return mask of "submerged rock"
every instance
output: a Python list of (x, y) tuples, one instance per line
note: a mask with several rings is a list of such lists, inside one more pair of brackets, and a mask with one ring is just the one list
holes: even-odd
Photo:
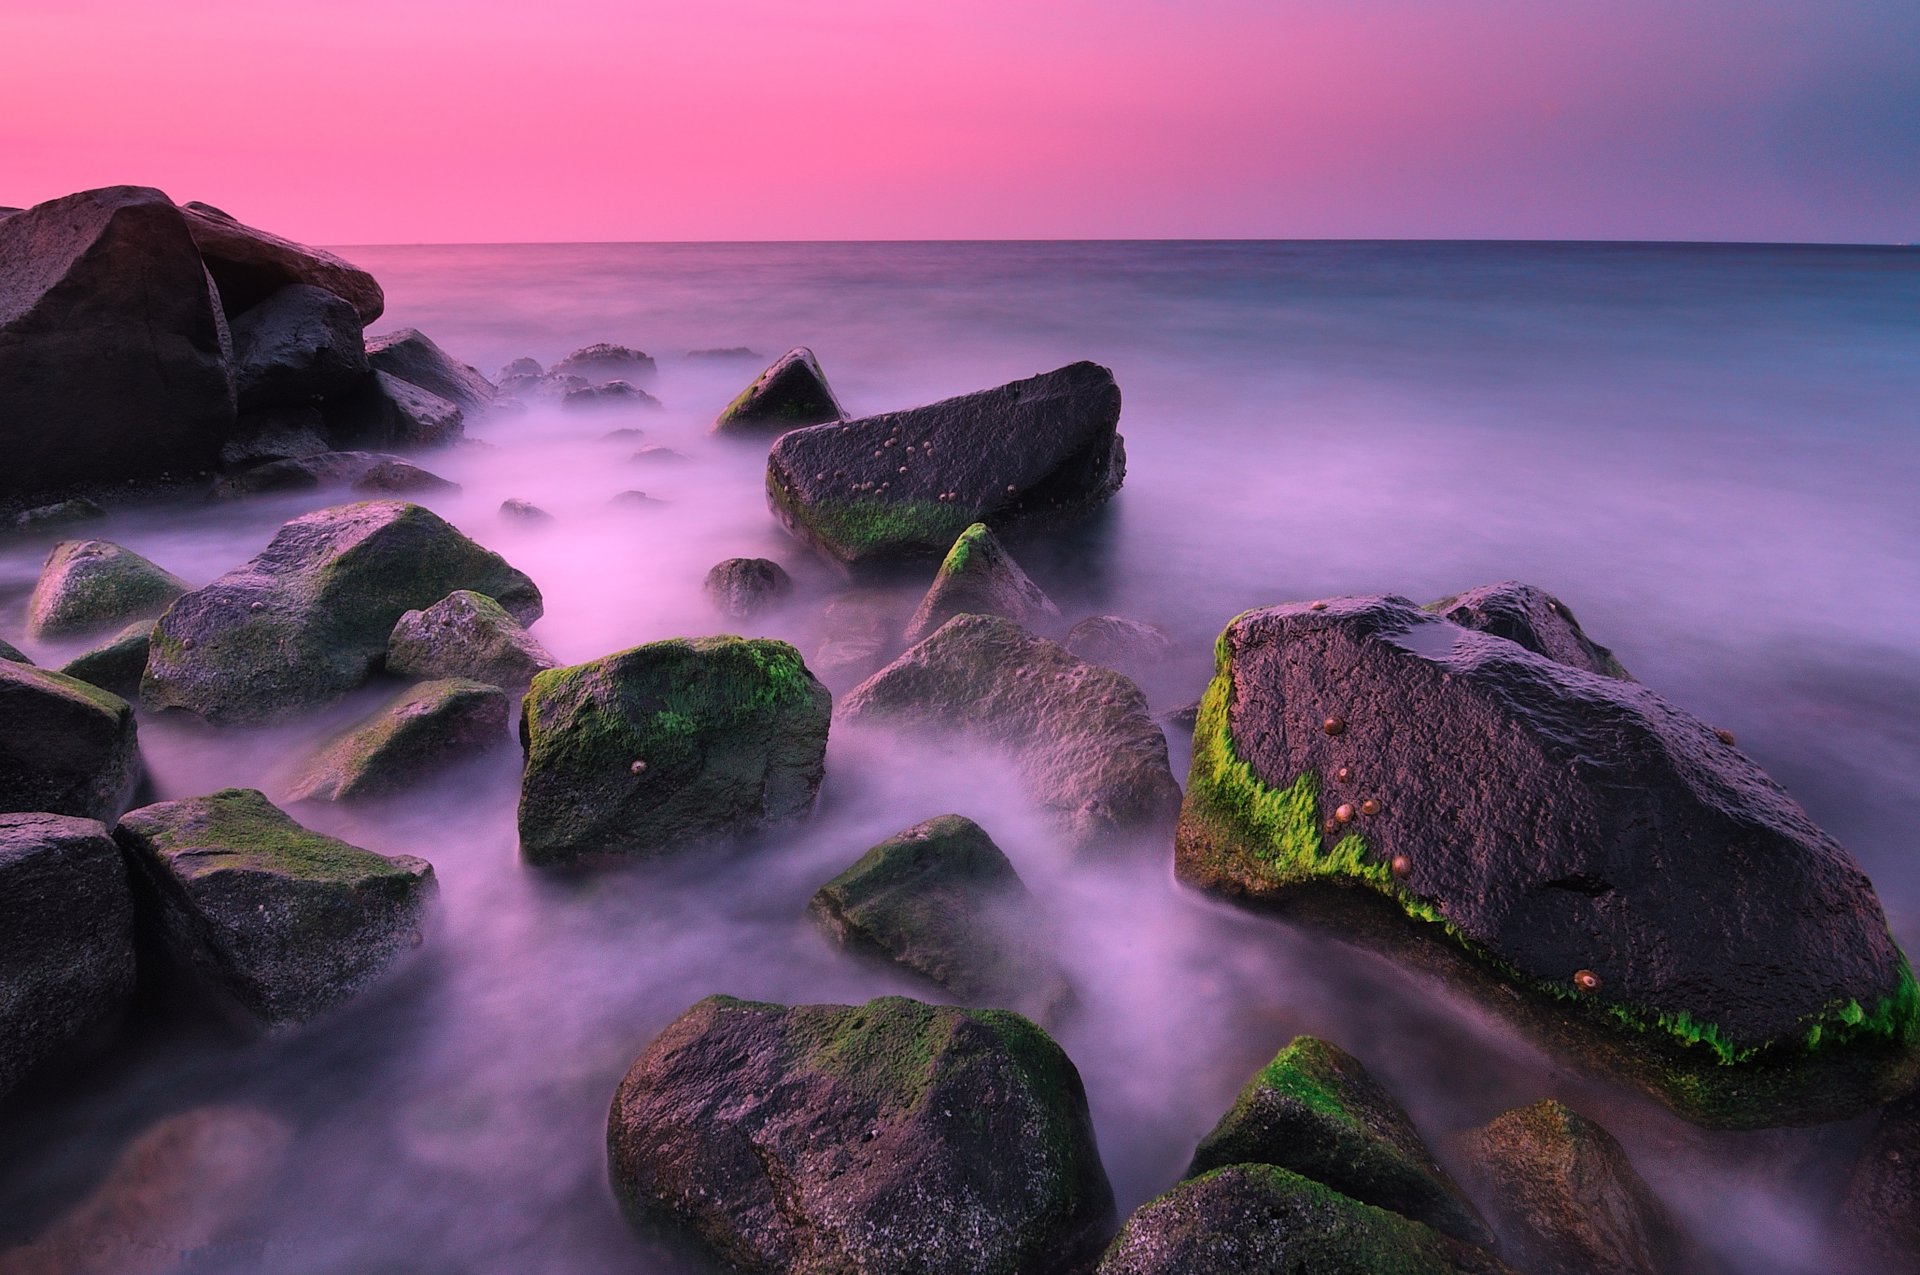
[(876, 591), (857, 591), (830, 601), (821, 611), (820, 641), (811, 665), (830, 686), (847, 689), (869, 677), (888, 663), (888, 656), (899, 650), (900, 608), (891, 593)]
[(0, 930), (0, 1096), (12, 1089), (25, 1075), (116, 1016), (130, 998), (135, 984), (134, 918), (125, 865), (105, 826), (94, 820), (34, 812), (0, 814), (0, 916), (7, 918)]
[(920, 641), (958, 614), (998, 615), (1031, 630), (1057, 625), (1062, 617), (1056, 605), (1020, 567), (985, 524), (974, 524), (959, 535), (939, 568), (933, 582), (906, 627), (903, 640), (910, 645)]
[(889, 725), (974, 739), (1006, 749), (1017, 762), (1030, 799), (1050, 813), (1083, 848), (1122, 835), (1151, 832), (1172, 825), (1181, 797), (1170, 771), (1165, 737), (1148, 714), (1145, 699), (1134, 685), (1119, 673), (1080, 661), (1058, 646), (1000, 617), (965, 615), (955, 618), (848, 694), (840, 709), (846, 722)]
[(522, 854), (529, 864), (547, 865), (606, 855), (659, 856), (702, 841), (803, 817), (811, 811), (823, 774), (832, 697), (785, 642), (724, 636), (655, 642), (580, 665), (537, 674), (522, 707), (521, 738), (527, 756), (518, 815)]
[(1852, 1268), (1889, 1273), (1920, 1269), (1920, 1097), (1911, 1096), (1886, 1107), (1879, 1116), (1872, 1135), (1850, 1175), (1840, 1207), (1834, 1245), (1835, 1252), (1858, 1264)]
[(1324, 1040), (1298, 1036), (1251, 1079), (1213, 1130), (1202, 1139), (1186, 1172), (1189, 1178), (1232, 1164), (1271, 1164), (1318, 1181), (1356, 1200), (1395, 1212), (1467, 1242), (1484, 1245), (1493, 1239), (1470, 1202), (1435, 1160), (1404, 1111), (1353, 1056)]
[(418, 784), (449, 767), (478, 756), (508, 741), (509, 705), (507, 695), (500, 687), (460, 678), (427, 681), (404, 690), (369, 717), (323, 746), (305, 765), (287, 793), (291, 800), (359, 801), (389, 796)]
[(1625, 680), (1633, 680), (1609, 649), (1591, 641), (1565, 603), (1543, 590), (1514, 580), (1484, 586), (1428, 604), (1426, 608), (1461, 626), (1508, 639), (1529, 650), (1570, 667)]
[(567, 389), (560, 398), (561, 406), (570, 411), (595, 411), (661, 407), (657, 398), (625, 381), (615, 380), (601, 384)]
[(151, 620), (138, 620), (61, 666), (61, 673), (129, 700), (137, 699), (149, 654), (150, 638), (155, 623)]
[(686, 357), (690, 359), (709, 360), (757, 360), (763, 357), (749, 347), (712, 347), (687, 351)]
[(1120, 393), (1108, 369), (1084, 361), (1019, 382), (909, 410), (789, 431), (775, 441), (769, 455), (767, 486), (771, 508), (794, 533), (845, 566), (938, 558), (969, 525), (984, 521), (1006, 535), (1053, 527), (1085, 516), (1116, 492), (1124, 479), (1124, 447), (1117, 431)]
[(362, 326), (376, 321), (384, 311), (384, 294), (372, 275), (331, 254), (246, 225), (205, 203), (189, 202), (181, 210), (194, 242), (216, 284), (228, 314), (238, 316), (289, 285), (309, 285), (326, 291), (351, 303)]
[(696, 1236), (721, 1260), (745, 1271), (824, 1275), (830, 1272), (922, 1272), (926, 1275), (1012, 1275), (1068, 1268), (1096, 1245), (1113, 1207), (1079, 1075), (1065, 1053), (1034, 1024), (1010, 1012), (936, 1007), (893, 996), (858, 1006), (782, 1006), (710, 996), (669, 1025), (635, 1063), (616, 1092), (609, 1118), (610, 1171), (615, 1194), (637, 1222), (665, 1221)]
[(503, 501), (499, 510), (502, 516), (512, 520), (531, 525), (541, 525), (553, 523), (556, 519), (550, 512), (526, 500), (518, 498), (510, 498)]
[(753, 618), (785, 598), (793, 589), (793, 580), (777, 562), (764, 558), (731, 558), (717, 564), (707, 573), (703, 590), (719, 612), (729, 620), (744, 621)]
[(27, 509), (15, 515), (14, 524), (18, 530), (29, 532), (81, 523), (104, 517), (107, 511), (94, 501), (82, 498), (71, 498)]
[(459, 485), (398, 457), (388, 457), (377, 461), (352, 482), (355, 491), (373, 494), (416, 494), (426, 492), (456, 492), (461, 489)]
[(419, 490), (458, 489), (455, 485), (394, 455), (364, 451), (328, 452), (258, 465), (223, 478), (210, 495), (210, 499), (234, 499), (257, 495), (332, 487), (362, 488), (368, 481), (398, 483), (404, 488)]
[(75, 678), (15, 661), (0, 661), (0, 812), (46, 812), (111, 822), (126, 808), (143, 774), (132, 707), (123, 699)]
[(1151, 673), (1174, 653), (1175, 643), (1171, 635), (1159, 626), (1112, 615), (1099, 615), (1078, 622), (1068, 632), (1062, 642), (1072, 653), (1089, 662), (1111, 668), (1135, 678)]
[(501, 368), (495, 379), (497, 385), (518, 378), (542, 378), (545, 374), (545, 368), (536, 360), (529, 357), (522, 357), (512, 360)]
[(656, 371), (655, 361), (643, 352), (615, 344), (602, 342), (579, 348), (552, 366), (547, 375), (555, 377), (578, 376), (590, 382), (602, 382), (618, 378), (633, 381), (652, 377)]
[(532, 620), (542, 612), (539, 591), (527, 577), (426, 509), (400, 501), (371, 501), (316, 511), (284, 525), (261, 555), (175, 602), (158, 624), (141, 697), (154, 712), (176, 708), (215, 722), (262, 722), (289, 716), (334, 700), (366, 679), (383, 660), (394, 625), (407, 611), (428, 607), (457, 589), (471, 589), (498, 600), (510, 613)]
[(491, 405), (495, 397), (495, 386), (474, 368), (456, 361), (417, 329), (407, 328), (396, 332), (369, 337), (365, 343), (370, 368), (450, 402), (466, 413), (478, 413)]
[(303, 828), (254, 790), (230, 789), (202, 797), (160, 803), (127, 813), (114, 832), (152, 899), (151, 916), (161, 943), (176, 963), (267, 1027), (303, 1022), (352, 998), (376, 981), (399, 957), (420, 944), (427, 910), (438, 888), (431, 865), (417, 857), (379, 855)]
[(361, 322), (350, 303), (332, 293), (310, 285), (294, 284), (281, 289), (256, 306), (238, 315), (232, 324), (238, 398), (242, 411), (268, 407), (303, 405), (349, 391), (368, 376), (368, 365)]
[(58, 543), (49, 554), (27, 607), (28, 636), (38, 639), (69, 637), (95, 633), (136, 620), (154, 618), (191, 586), (133, 551), (104, 540), (69, 540)]
[(1706, 726), (1637, 684), (1572, 668), (1495, 635), (1463, 628), (1396, 598), (1362, 598), (1250, 611), (1227, 627), (1195, 737), (1193, 768), (1178, 837), (1177, 871), (1184, 882), (1237, 899), (1324, 920), (1424, 964), (1479, 969), (1472, 986), (1502, 980), (1534, 1008), (1533, 1021), (1597, 1063), (1628, 1071), (1695, 1121), (1742, 1126), (1833, 1117), (1880, 1101), (1912, 1076), (1916, 988), (1869, 883), (1848, 855), (1747, 758)]
[(513, 690), (524, 690), (538, 672), (556, 667), (557, 661), (505, 608), (488, 596), (469, 590), (458, 590), (423, 610), (408, 611), (397, 621), (389, 637), (386, 664), (389, 673), (422, 678), (465, 678)]
[(744, 436), (766, 436), (795, 428), (842, 419), (846, 413), (831, 390), (813, 352), (805, 347), (794, 347), (767, 368), (719, 414), (712, 426), (713, 433)]

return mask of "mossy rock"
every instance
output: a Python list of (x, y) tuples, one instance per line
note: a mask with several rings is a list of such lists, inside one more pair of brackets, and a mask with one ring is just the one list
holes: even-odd
[(64, 674), (129, 700), (136, 699), (147, 662), (154, 621), (139, 620), (71, 659), (59, 671)]
[(610, 1170), (615, 1193), (638, 1227), (664, 1226), (692, 1235), (735, 1270), (816, 1275), (853, 1271), (964, 1275), (1013, 1275), (1070, 1268), (1091, 1255), (1111, 1217), (1112, 1194), (1099, 1160), (1081, 1078), (1064, 1052), (1039, 1028), (1013, 1012), (938, 1007), (895, 996), (860, 1005), (781, 1006), (711, 996), (670, 1024), (633, 1065), (615, 1095), (609, 1119)]
[(427, 678), (465, 678), (513, 690), (524, 689), (538, 672), (557, 666), (554, 657), (498, 601), (471, 590), (458, 590), (422, 610), (409, 611), (396, 622), (387, 642), (386, 670), (404, 676)]
[(0, 661), (19, 663), (31, 666), (33, 662), (27, 655), (3, 639), (0, 639)]
[(999, 615), (1031, 630), (1049, 629), (1062, 621), (1058, 607), (1023, 570), (984, 523), (974, 524), (961, 533), (941, 564), (932, 583), (906, 627), (903, 639), (909, 645), (919, 642), (958, 614)]
[(47, 812), (110, 822), (127, 808), (143, 772), (133, 708), (123, 699), (77, 678), (14, 661), (0, 661), (0, 811)]
[(173, 964), (268, 1028), (303, 1022), (357, 996), (422, 941), (426, 915), (438, 888), (431, 865), (418, 857), (378, 855), (300, 826), (256, 790), (230, 789), (199, 797), (159, 803), (127, 813), (113, 834), (133, 864), (147, 900), (145, 913)]
[(1560, 663), (1594, 673), (1629, 681), (1634, 680), (1609, 649), (1591, 640), (1565, 602), (1542, 589), (1513, 580), (1477, 588), (1430, 603), (1424, 608), (1462, 626), (1502, 637)]
[(140, 697), (149, 710), (185, 710), (210, 721), (248, 723), (283, 719), (331, 702), (366, 680), (384, 661), (394, 625), (409, 610), (426, 608), (458, 589), (470, 589), (495, 599), (509, 612), (527, 623), (541, 615), (540, 594), (530, 579), (419, 505), (396, 501), (370, 501), (317, 511), (285, 524), (261, 555), (173, 603), (156, 629)]
[(829, 386), (813, 352), (805, 347), (794, 347), (769, 366), (718, 415), (711, 428), (715, 434), (767, 437), (787, 430), (842, 419), (846, 414)]
[(82, 636), (122, 626), (131, 621), (154, 618), (191, 586), (132, 551), (104, 540), (71, 540), (58, 543), (49, 555), (28, 604), (27, 627), (30, 638), (43, 639)]
[(1230, 1164), (1257, 1163), (1276, 1165), (1323, 1183), (1362, 1202), (1388, 1209), (1470, 1243), (1486, 1245), (1492, 1238), (1470, 1202), (1432, 1156), (1405, 1112), (1353, 1056), (1321, 1039), (1298, 1036), (1251, 1079), (1215, 1128), (1202, 1139), (1186, 1172), (1190, 1178)]
[(527, 757), (518, 815), (522, 854), (527, 863), (545, 865), (606, 856), (659, 856), (710, 840), (800, 818), (810, 814), (824, 771), (832, 698), (788, 643), (721, 636), (655, 642), (580, 665), (538, 673), (522, 705), (521, 740)]
[(1190, 1179), (1135, 1210), (1099, 1262), (1096, 1275), (1513, 1275), (1509, 1268), (1489, 1254), (1394, 1213), (1361, 1202), (1286, 1169), (1266, 1164), (1235, 1164)]
[(359, 801), (389, 796), (420, 783), (451, 766), (483, 754), (509, 741), (510, 704), (506, 693), (498, 687), (458, 678), (429, 681), (406, 689), (363, 721), (326, 744), (304, 765), (288, 794), (291, 800)]

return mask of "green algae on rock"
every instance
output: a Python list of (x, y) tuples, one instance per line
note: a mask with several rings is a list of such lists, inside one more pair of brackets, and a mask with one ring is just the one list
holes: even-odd
[(133, 709), (127, 701), (83, 680), (20, 662), (0, 660), (0, 810), (45, 812), (111, 822), (127, 807), (143, 774)]
[(496, 600), (471, 590), (456, 590), (426, 609), (407, 611), (395, 624), (387, 642), (386, 669), (393, 674), (426, 678), (465, 678), (513, 690), (523, 690), (538, 672), (555, 667), (558, 661)]
[(131, 621), (156, 617), (176, 598), (188, 591), (190, 585), (135, 552), (103, 540), (62, 541), (50, 552), (28, 604), (27, 621), (28, 636), (38, 639), (80, 636), (122, 626)]
[(147, 662), (151, 636), (154, 626), (153, 620), (138, 620), (70, 660), (58, 670), (63, 674), (130, 700), (136, 699)]
[(794, 347), (769, 366), (721, 412), (712, 425), (711, 432), (724, 435), (764, 437), (792, 429), (841, 419), (846, 414), (827, 382), (814, 353), (806, 347)]
[(660, 856), (703, 841), (803, 817), (810, 812), (822, 778), (833, 699), (789, 644), (772, 640), (717, 636), (654, 642), (580, 665), (538, 673), (523, 704), (520, 731), (526, 762), (518, 811), (522, 857), (530, 864), (549, 865), (605, 856)]
[(922, 640), (958, 614), (995, 614), (1033, 630), (1058, 624), (1062, 617), (1056, 605), (1017, 563), (983, 522), (968, 527), (955, 541), (906, 628), (903, 638), (909, 646)]
[(505, 690), (468, 679), (450, 678), (421, 683), (403, 691), (370, 716), (327, 743), (305, 763), (287, 795), (292, 800), (358, 801), (388, 796), (415, 785), (441, 771), (508, 742), (510, 707)]

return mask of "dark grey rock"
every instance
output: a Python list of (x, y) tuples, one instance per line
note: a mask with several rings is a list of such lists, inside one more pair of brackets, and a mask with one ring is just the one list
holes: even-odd
[(373, 370), (410, 384), (452, 403), (466, 413), (478, 413), (491, 405), (496, 394), (495, 387), (474, 368), (454, 360), (417, 329), (402, 329), (396, 332), (368, 337), (366, 343), (368, 361)]
[(16, 515), (14, 524), (19, 530), (30, 532), (78, 524), (104, 517), (107, 511), (94, 501), (83, 498), (69, 498), (52, 503), (27, 509)]
[(1591, 641), (1565, 603), (1543, 590), (1517, 581), (1507, 581), (1470, 590), (1429, 604), (1425, 609), (1439, 614), (1456, 624), (1511, 640), (1529, 650), (1577, 669), (1626, 680), (1633, 680), (1609, 649)]
[(510, 498), (503, 501), (500, 507), (500, 512), (502, 516), (514, 521), (530, 525), (544, 525), (553, 523), (555, 519), (551, 513), (527, 500), (516, 498)]
[(131, 701), (136, 700), (148, 658), (150, 638), (154, 625), (153, 620), (138, 620), (75, 657), (60, 668), (61, 673)]
[(122, 546), (103, 540), (71, 540), (59, 542), (48, 555), (27, 607), (28, 636), (37, 639), (82, 636), (125, 625), (132, 620), (154, 618), (190, 587), (187, 582)]
[(765, 558), (730, 558), (712, 567), (704, 580), (705, 593), (724, 617), (734, 621), (745, 621), (780, 603), (792, 591), (793, 583), (787, 572), (777, 563)]
[(351, 304), (332, 293), (310, 285), (296, 284), (281, 289), (231, 321), (240, 410), (303, 405), (349, 391), (366, 378), (369, 369), (361, 323)]
[(509, 742), (509, 700), (502, 688), (457, 677), (425, 682), (406, 689), (367, 718), (324, 745), (305, 764), (289, 789), (289, 799), (352, 802), (388, 797), (428, 780), (444, 770)]
[(958, 614), (999, 615), (1031, 630), (1044, 630), (1058, 624), (1062, 618), (1056, 605), (1024, 571), (984, 524), (974, 524), (959, 536), (938, 569), (934, 580), (906, 627), (903, 640), (910, 645), (920, 641)]
[(561, 406), (567, 410), (593, 412), (659, 408), (661, 404), (657, 398), (625, 381), (615, 380), (603, 384), (566, 389), (560, 398)]
[(269, 462), (314, 456), (333, 450), (327, 422), (317, 407), (302, 405), (261, 409), (241, 413), (235, 434), (222, 448), (220, 458), (222, 465), (231, 470)]
[(711, 428), (713, 433), (737, 436), (765, 437), (804, 426), (842, 419), (846, 413), (831, 390), (812, 350), (796, 346), (770, 365), (718, 415)]
[(1112, 615), (1099, 615), (1078, 622), (1068, 632), (1062, 643), (1076, 655), (1092, 663), (1115, 669), (1137, 679), (1155, 672), (1175, 651), (1175, 640), (1166, 630), (1152, 624)]
[(0, 812), (45, 812), (110, 822), (127, 808), (142, 775), (133, 709), (125, 700), (75, 678), (19, 662), (0, 660)]
[(333, 488), (416, 491), (457, 490), (457, 486), (397, 456), (374, 452), (353, 451), (324, 453), (262, 464), (228, 475), (217, 484), (209, 498), (221, 500), (284, 492)]
[(637, 381), (652, 377), (656, 371), (655, 361), (643, 352), (611, 343), (597, 343), (576, 350), (556, 363), (549, 371), (549, 375), (557, 377), (577, 376), (591, 383), (598, 383), (614, 380)]
[(488, 596), (462, 589), (424, 609), (409, 611), (397, 621), (389, 638), (386, 661), (387, 671), (404, 676), (427, 678), (465, 678), (514, 690), (523, 690), (537, 673), (557, 666), (557, 661), (505, 608)]
[(331, 254), (246, 225), (204, 203), (190, 202), (180, 209), (193, 241), (218, 287), (228, 315), (238, 315), (252, 308), (286, 286), (300, 284), (317, 287), (349, 301), (362, 325), (373, 323), (384, 311), (383, 291), (370, 274)]
[(1920, 1098), (1909, 1097), (1884, 1108), (1849, 1177), (1836, 1221), (1833, 1252), (1856, 1264), (1848, 1269), (1895, 1273), (1920, 1269)]

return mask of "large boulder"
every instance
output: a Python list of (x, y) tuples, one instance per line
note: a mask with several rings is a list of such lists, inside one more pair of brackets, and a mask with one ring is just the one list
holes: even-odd
[(27, 625), (29, 636), (39, 639), (81, 636), (120, 626), (134, 620), (155, 617), (191, 587), (185, 581), (130, 550), (103, 540), (62, 540), (49, 553), (28, 604)]
[(967, 526), (984, 521), (1005, 534), (1024, 533), (1073, 521), (1103, 504), (1124, 481), (1124, 446), (1116, 430), (1121, 395), (1108, 369), (1083, 361), (1026, 380), (913, 409), (789, 431), (776, 440), (769, 453), (767, 488), (771, 508), (792, 531), (844, 565), (857, 566), (894, 560), (938, 560)]
[(794, 347), (768, 367), (719, 414), (711, 429), (716, 434), (763, 437), (800, 427), (842, 419), (846, 414), (829, 386), (812, 351), (805, 347)]
[(478, 412), (491, 405), (496, 395), (495, 387), (476, 369), (455, 360), (418, 330), (410, 328), (366, 338), (366, 352), (372, 369), (425, 390), (469, 413)]
[(418, 857), (378, 855), (301, 827), (256, 790), (228, 789), (206, 796), (159, 803), (127, 813), (113, 833), (133, 864), (148, 900), (151, 922), (169, 958), (207, 989), (268, 1027), (303, 1022), (352, 998), (379, 979), (403, 955), (421, 944), (426, 914), (438, 888), (431, 865)]
[(78, 679), (18, 662), (0, 660), (0, 812), (26, 811), (54, 813), (110, 822), (128, 807), (142, 774), (133, 708), (125, 700)]
[(983, 742), (1000, 747), (1015, 759), (1031, 799), (1052, 815), (1075, 843), (1089, 847), (1120, 835), (1155, 832), (1173, 824), (1181, 796), (1169, 768), (1166, 738), (1148, 714), (1145, 698), (1122, 674), (1078, 660), (1064, 649), (1001, 617), (965, 615), (955, 618), (853, 690), (842, 701), (840, 716), (847, 722), (886, 725)]
[(97, 821), (37, 812), (0, 814), (0, 972), (0, 1096), (38, 1065), (116, 1015), (132, 994), (135, 978), (133, 905), (124, 862), (105, 827)]
[(153, 620), (138, 620), (75, 656), (60, 668), (58, 672), (128, 700), (136, 700), (148, 658)]
[(1712, 1124), (1749, 1125), (1845, 1114), (1911, 1082), (1917, 1000), (1913, 978), (1868, 881), (1847, 853), (1727, 739), (1636, 683), (1567, 666), (1493, 634), (1464, 628), (1397, 598), (1350, 598), (1247, 612), (1228, 626), (1195, 734), (1193, 766), (1177, 839), (1180, 879), (1234, 899), (1328, 922), (1352, 937), (1461, 974), (1463, 985), (1521, 993), (1498, 997), (1598, 1065), (1625, 1070), (1693, 1119)]
[(194, 200), (180, 209), (193, 240), (218, 286), (228, 314), (238, 316), (289, 285), (310, 285), (340, 297), (352, 305), (362, 326), (377, 321), (384, 309), (384, 293), (371, 275), (336, 256), (247, 225), (212, 206)]
[(793, 580), (778, 563), (766, 558), (731, 558), (718, 563), (708, 572), (703, 585), (705, 594), (724, 617), (735, 622), (748, 621), (778, 603), (793, 590)]
[(217, 294), (181, 212), (160, 191), (140, 187), (112, 187), (66, 196), (0, 220), (0, 421), (6, 422), (6, 464), (0, 467), (0, 498), (82, 484), (110, 483), (211, 470), (236, 422), (230, 337)]
[(451, 678), (422, 683), (404, 690), (370, 716), (323, 745), (304, 765), (288, 793), (291, 800), (359, 801), (389, 796), (415, 785), (449, 767), (489, 751), (509, 740), (509, 701), (502, 688), (465, 679)]
[(601, 856), (657, 856), (718, 837), (801, 818), (810, 813), (823, 775), (832, 697), (785, 642), (725, 636), (655, 642), (571, 667), (536, 674), (522, 706), (521, 737), (526, 759), (518, 814), (522, 855), (530, 864), (554, 864)]
[(317, 406), (308, 404), (258, 409), (241, 413), (234, 436), (221, 449), (221, 463), (231, 469), (277, 461), (312, 456), (333, 450), (330, 428)]
[(1056, 605), (1009, 554), (985, 524), (973, 524), (958, 537), (938, 569), (933, 582), (906, 626), (904, 641), (910, 645), (920, 641), (958, 614), (998, 615), (1029, 629), (1039, 630), (1060, 624), (1061, 615)]
[(513, 690), (524, 690), (538, 672), (556, 667), (558, 661), (504, 608), (490, 597), (468, 590), (457, 590), (425, 609), (408, 611), (397, 621), (389, 637), (386, 661), (387, 671), (404, 676), (426, 678), (466, 678)]
[(299, 406), (347, 392), (367, 377), (368, 367), (361, 322), (350, 303), (332, 293), (310, 285), (296, 284), (281, 289), (232, 320), (238, 399), (242, 411), (281, 406)]
[(816, 1275), (838, 1272), (914, 1272), (920, 1275), (1012, 1275), (1069, 1268), (1098, 1241), (1113, 1207), (1079, 1075), (1065, 1053), (1033, 1023), (1010, 1012), (935, 1007), (895, 996), (856, 1006), (782, 1006), (711, 996), (670, 1024), (633, 1065), (615, 1095), (609, 1119), (609, 1159), (614, 1191), (636, 1221), (661, 1221), (691, 1233), (736, 1270)]
[(140, 697), (151, 710), (179, 709), (216, 722), (260, 722), (286, 717), (328, 702), (363, 682), (382, 663), (394, 624), (408, 611), (429, 606), (456, 589), (473, 589), (497, 600), (510, 612), (530, 620), (541, 614), (540, 593), (528, 578), (421, 506), (395, 501), (372, 501), (315, 511), (284, 525), (261, 554), (173, 604), (157, 626)]
[(353, 440), (357, 445), (411, 449), (441, 446), (458, 440), (464, 433), (466, 410), (455, 400), (378, 369), (329, 409), (335, 435)]
[(1611, 677), (1633, 680), (1609, 649), (1591, 640), (1565, 603), (1542, 589), (1516, 581), (1506, 581), (1477, 588), (1430, 603), (1426, 608), (1464, 627), (1495, 634), (1562, 664)]

